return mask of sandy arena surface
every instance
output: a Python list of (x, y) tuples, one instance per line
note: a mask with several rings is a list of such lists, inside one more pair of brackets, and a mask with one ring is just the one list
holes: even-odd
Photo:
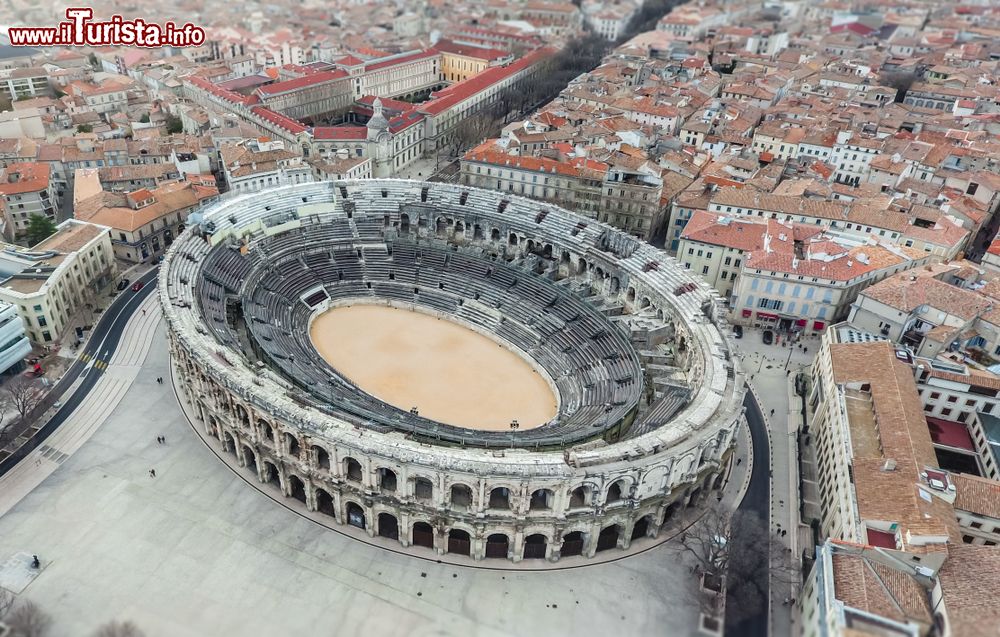
[(451, 425), (480, 430), (509, 430), (511, 420), (517, 419), (522, 430), (546, 423), (556, 415), (557, 402), (549, 386), (527, 361), (488, 338), (456, 323), (417, 312), (385, 306), (356, 305), (332, 309), (313, 320), (310, 336), (319, 353), (332, 366), (369, 394), (404, 410), (416, 406), (422, 416)]

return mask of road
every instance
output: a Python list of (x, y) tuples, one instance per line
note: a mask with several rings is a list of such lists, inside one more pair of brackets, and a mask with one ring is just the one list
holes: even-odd
[[(770, 491), (770, 471), (769, 444), (763, 416), (752, 394), (748, 392), (745, 397), (746, 415), (750, 431), (753, 450), (753, 465), (750, 482), (745, 495), (738, 509), (743, 512), (757, 514), (766, 526), (769, 519)], [(766, 602), (754, 615), (739, 622), (725, 621), (725, 635), (732, 637), (768, 637), (768, 608)], [(736, 538), (735, 551), (760, 551), (760, 547), (750, 546), (743, 543), (746, 538)], [(757, 584), (764, 592), (769, 591), (769, 583), (765, 577)], [(727, 609), (731, 610), (736, 608), (736, 602), (727, 600)], [(764, 594), (764, 600), (768, 599), (770, 595)]]
[[(127, 323), (139, 306), (156, 288), (158, 268), (154, 268), (136, 279), (144, 284), (139, 293), (127, 289), (112, 303), (95, 326), (89, 340), (74, 362), (55, 386), (47, 399), (60, 399), (74, 386), (72, 394), (64, 400), (58, 410), (34, 437), (0, 465), (0, 475), (4, 474), (44, 441), (67, 419), (87, 396), (103, 373), (116, 349)], [(74, 387), (77, 380), (82, 381)]]

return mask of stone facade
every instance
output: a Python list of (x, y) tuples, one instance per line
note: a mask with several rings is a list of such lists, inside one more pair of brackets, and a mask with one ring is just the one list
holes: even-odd
[[(628, 549), (635, 538), (654, 537), (724, 483), (737, 426), (742, 422), (743, 375), (736, 360), (730, 356), (718, 296), (706, 286), (699, 286), (666, 254), (614, 230), (547, 204), (459, 186), (390, 180), (367, 180), (289, 186), (226, 201), (205, 216), (212, 235), (197, 236), (194, 228), (179, 239), (161, 271), (160, 298), (167, 318), (170, 349), (185, 396), (203, 431), (263, 483), (273, 483), (285, 494), (340, 523), (362, 528), (370, 535), (396, 539), (407, 549), (467, 555), (474, 559), (558, 559), (571, 555), (591, 556), (608, 549)], [(512, 258), (547, 252), (557, 256), (560, 271), (588, 284), (610, 302), (622, 303), (623, 311), (673, 323), (672, 342), (685, 355), (677, 357), (692, 388), (692, 397), (670, 421), (648, 430), (634, 430), (618, 441), (598, 440), (552, 449), (436, 445), (403, 432), (365, 427), (288, 398), (290, 392), (271, 373), (261, 372), (205, 329), (194, 288), (201, 263), (212, 247), (240, 235), (252, 245), (262, 219), (278, 210), (304, 205), (318, 211), (323, 200), (336, 220), (349, 200), (354, 221), (388, 217), (387, 236), (411, 224), (423, 241), (439, 241), (443, 228), (449, 244), (478, 241)], [(452, 200), (450, 210), (438, 205), (412, 220), (399, 212), (422, 199)], [(590, 231), (560, 232), (579, 223), (594, 224)], [(678, 295), (677, 284), (693, 284)]]

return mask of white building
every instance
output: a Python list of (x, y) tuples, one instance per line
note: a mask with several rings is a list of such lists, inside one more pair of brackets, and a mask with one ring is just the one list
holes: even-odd
[(17, 312), (17, 308), (10, 303), (0, 302), (0, 375), (12, 369), (19, 370), (25, 356), (31, 352), (32, 346), (26, 334), (22, 318)]

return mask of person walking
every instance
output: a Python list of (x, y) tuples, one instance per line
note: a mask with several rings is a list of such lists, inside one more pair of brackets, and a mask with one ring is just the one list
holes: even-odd
[(150, 469), (149, 474), (149, 475), (151, 478), (155, 478), (155, 469)]

